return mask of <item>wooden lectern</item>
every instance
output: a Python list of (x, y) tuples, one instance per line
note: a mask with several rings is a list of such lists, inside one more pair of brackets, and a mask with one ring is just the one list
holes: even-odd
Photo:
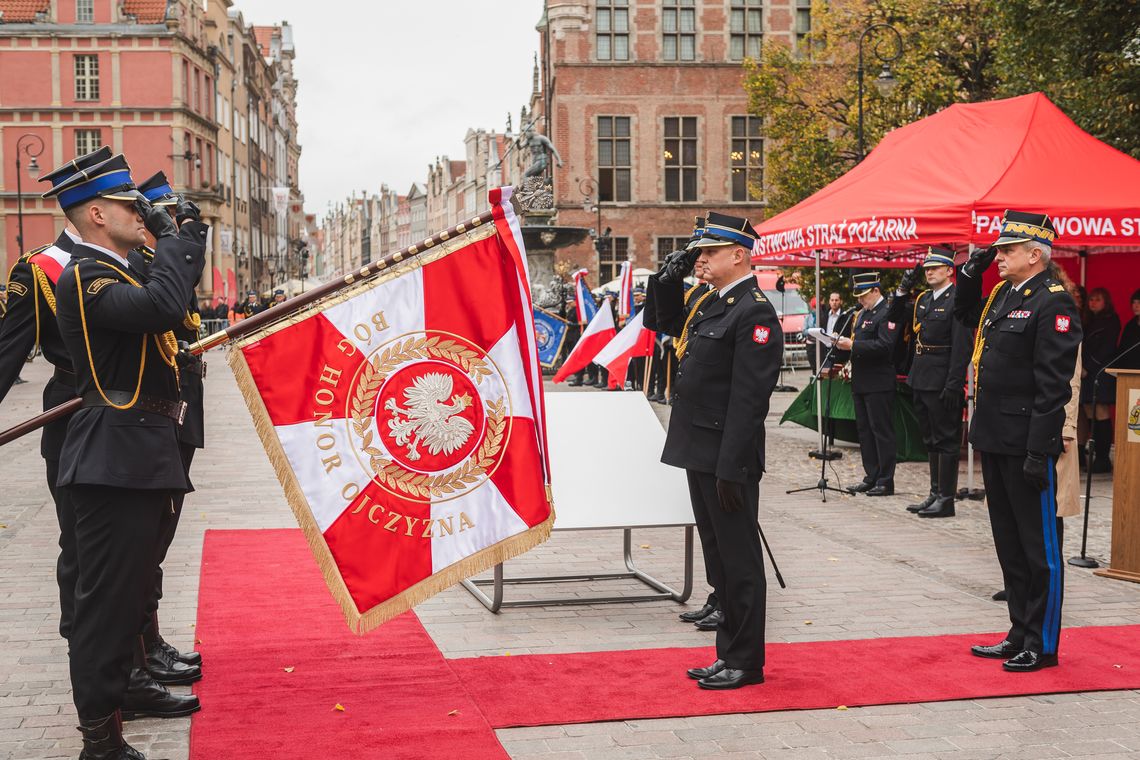
[(1097, 575), (1140, 583), (1140, 370), (1111, 369), (1107, 371), (1117, 377), (1114, 474), (1113, 479), (1113, 510), (1111, 552), (1111, 566), (1107, 569), (1094, 571)]

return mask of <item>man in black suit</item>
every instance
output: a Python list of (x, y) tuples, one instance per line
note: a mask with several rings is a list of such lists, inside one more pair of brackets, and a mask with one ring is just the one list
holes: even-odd
[[(123, 741), (120, 712), (128, 687), (133, 647), (142, 625), (147, 594), (153, 582), (162, 513), (171, 509), (171, 496), (191, 489), (179, 453), (177, 429), (186, 411), (179, 396), (176, 341), (169, 331), (180, 324), (203, 268), (207, 226), (187, 221), (179, 231), (166, 211), (148, 206), (135, 187), (126, 160), (120, 155), (73, 175), (44, 195), (56, 198), (84, 241), (76, 245), (57, 286), (57, 315), (61, 337), (74, 361), (81, 406), (69, 422), (61, 454), (58, 487), (67, 491), (74, 506), (78, 571), (74, 619), (69, 650), (72, 689), (87, 757), (135, 759), (143, 756)], [(127, 261), (131, 251), (144, 243), (148, 228), (157, 240), (155, 258), (146, 281)], [(196, 696), (183, 699), (186, 715), (198, 709)]]
[[(26, 360), (38, 346), (55, 371), (43, 390), (43, 411), (48, 410), (75, 398), (75, 376), (71, 359), (61, 337), (55, 314), (56, 286), (64, 267), (70, 261), (72, 248), (81, 240), (69, 222), (53, 243), (36, 249), (21, 256), (9, 274), (9, 311), (0, 331), (0, 403), (10, 390)], [(55, 504), (60, 533), (56, 575), (60, 598), (59, 633), (65, 639), (70, 637), (73, 620), (76, 578), (78, 570), (74, 538), (74, 511), (67, 493), (56, 487), (62, 446), (70, 415), (44, 426), (40, 450), (46, 466), (47, 485)], [(77, 172), (105, 161), (113, 156), (109, 148), (103, 147), (93, 152), (82, 156), (43, 176), (41, 180), (57, 185)]]
[(713, 587), (724, 613), (717, 630), (717, 659), (713, 664), (687, 671), (705, 689), (733, 689), (763, 682), (766, 585), (762, 545), (757, 529), (759, 485), (764, 469), (764, 422), (782, 361), (783, 337), (776, 311), (757, 286), (749, 261), (756, 234), (748, 220), (710, 212), (701, 238), (696, 244), (702, 277), (718, 291), (686, 316), (683, 279), (693, 264), (687, 255), (671, 256), (656, 280), (656, 316), (660, 330), (686, 341), (676, 381), (673, 404), (662, 462), (686, 469), (695, 519), (707, 564), (716, 567), (722, 587)]
[[(975, 251), (963, 267), (955, 300), (955, 317), (979, 330), (975, 352), (975, 409), (970, 428), (970, 442), (979, 451), (995, 548), (1002, 569), (1011, 626), (1003, 642), (971, 647), (974, 656), (1002, 659), (1005, 671), (1029, 672), (1057, 665), (1065, 564), (1061, 552), (1062, 520), (1057, 517), (1055, 463), (1063, 448), (1062, 431), (1083, 330), (1077, 308), (1063, 284), (1049, 277), (1048, 267), (1057, 234), (1047, 214), (1006, 211), (999, 236), (991, 248)], [(983, 274), (996, 258), (1002, 280), (983, 304), (981, 285)]]
[[(954, 318), (955, 287), (953, 250), (931, 246), (923, 262), (905, 275), (890, 308), (890, 320), (900, 324), (906, 319), (911, 319), (914, 341), (914, 354), (908, 375), (923, 440), (928, 452), (931, 491), (925, 500), (906, 508), (924, 518), (954, 517), (957, 484), (966, 370), (973, 348), (971, 329)], [(929, 288), (911, 299), (910, 292), (920, 276), (924, 278)]]
[(836, 344), (839, 350), (851, 352), (851, 381), (857, 428), (865, 477), (861, 483), (848, 489), (851, 493), (865, 493), (870, 496), (893, 495), (896, 458), (896, 443), (892, 415), (895, 397), (895, 372), (892, 355), (898, 336), (897, 323), (889, 320), (887, 303), (881, 293), (878, 271), (854, 274), (854, 294), (861, 307), (852, 321), (852, 336), (839, 338)]

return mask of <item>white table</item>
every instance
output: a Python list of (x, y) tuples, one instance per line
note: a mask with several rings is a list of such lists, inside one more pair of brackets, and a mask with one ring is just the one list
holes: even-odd
[[(496, 565), (491, 579), (463, 580), (462, 585), (493, 613), (508, 607), (637, 602), (669, 599), (683, 604), (691, 595), (693, 583), (693, 515), (684, 471), (659, 462), (666, 435), (644, 394), (636, 392), (559, 392), (546, 395), (547, 425), (556, 516), (554, 530), (623, 530), (623, 556), (626, 572), (504, 578), (503, 564)], [(632, 555), (632, 533), (634, 528), (679, 527), (685, 529), (684, 586), (679, 592), (636, 567)], [(655, 591), (644, 594), (503, 601), (505, 585), (566, 583), (637, 579)], [(480, 587), (491, 586), (490, 597)]]

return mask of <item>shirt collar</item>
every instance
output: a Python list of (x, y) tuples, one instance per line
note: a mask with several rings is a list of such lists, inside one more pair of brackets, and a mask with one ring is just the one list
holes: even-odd
[(69, 230), (65, 227), (62, 231), (75, 243), (80, 243), (84, 242), (81, 237), (74, 233)]
[(932, 297), (933, 299), (937, 299), (941, 297), (949, 288), (953, 283), (949, 280), (946, 285), (939, 289), (934, 291)]
[(750, 278), (755, 278), (751, 270), (749, 273), (728, 285), (724, 288), (719, 290), (719, 294), (722, 295), (726, 294), (736, 287)]
[(131, 267), (127, 259), (119, 254), (111, 250), (87, 241), (83, 241), (83, 244), (88, 247), (105, 254), (112, 258), (112, 259), (121, 263), (125, 267)]

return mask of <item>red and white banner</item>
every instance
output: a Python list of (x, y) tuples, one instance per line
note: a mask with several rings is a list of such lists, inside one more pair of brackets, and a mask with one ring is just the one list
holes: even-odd
[(573, 374), (584, 368), (593, 361), (595, 357), (617, 334), (609, 298), (607, 297), (600, 306), (562, 366), (552, 379), (554, 383), (560, 383)]
[(613, 388), (624, 387), (629, 363), (632, 358), (652, 355), (655, 337), (654, 333), (643, 326), (644, 309), (630, 319), (626, 325), (594, 358), (594, 362), (605, 367), (608, 371), (608, 387)]
[(362, 282), (239, 341), (229, 358), (270, 458), (330, 588), (354, 632), (363, 633), (455, 583), (533, 547), (547, 538), (554, 519), (549, 490), (543, 399), (525, 257), (518, 222), (509, 203), (510, 187), (491, 192), (494, 224), (477, 227), (386, 272)]

